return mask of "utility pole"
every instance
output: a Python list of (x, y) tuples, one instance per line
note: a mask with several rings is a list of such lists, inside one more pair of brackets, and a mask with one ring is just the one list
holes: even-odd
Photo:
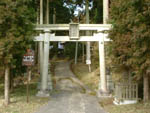
[[(90, 42), (87, 42), (86, 47), (86, 63), (89, 67), (89, 72), (91, 72), (91, 65), (90, 67), (91, 63), (91, 57), (90, 46)], [(89, 2), (90, 1), (86, 0), (86, 24), (89, 24)], [(91, 33), (89, 31), (86, 31), (86, 36), (87, 36)]]

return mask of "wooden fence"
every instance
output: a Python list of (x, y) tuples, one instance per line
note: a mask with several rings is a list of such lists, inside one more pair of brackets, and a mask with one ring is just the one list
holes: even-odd
[(115, 86), (115, 98), (119, 100), (138, 100), (138, 84), (136, 83), (129, 83), (131, 84), (127, 83), (117, 83)]

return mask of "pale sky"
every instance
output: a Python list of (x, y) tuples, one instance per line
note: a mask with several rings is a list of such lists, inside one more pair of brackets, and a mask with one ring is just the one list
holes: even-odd
[[(85, 10), (85, 6), (84, 4), (83, 8), (82, 8), (78, 6), (77, 7), (75, 10), (75, 13), (73, 13), (77, 16), (79, 12), (80, 11), (81, 11)], [(93, 5), (93, 2), (91, 2), (91, 6), (88, 8), (91, 9)], [(69, 8), (70, 7), (66, 4), (63, 5)]]

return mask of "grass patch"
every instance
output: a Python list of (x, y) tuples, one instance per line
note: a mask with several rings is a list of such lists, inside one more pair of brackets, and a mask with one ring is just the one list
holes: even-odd
[[(33, 113), (41, 107), (42, 105), (47, 104), (47, 103), (49, 100), (49, 98), (42, 98), (36, 97), (36, 93), (38, 92), (37, 88), (37, 84), (39, 80), (39, 74), (36, 72), (38, 72), (36, 68), (37, 67), (33, 68), (32, 72), (33, 76), (29, 86), (29, 103), (26, 102), (26, 84), (25, 84), (27, 79), (26, 77), (28, 76), (22, 76), (21, 83), (22, 81), (22, 85), (16, 85), (18, 86), (14, 87), (14, 89), (10, 94), (10, 104), (7, 106), (6, 106), (2, 103), (4, 103), (4, 86), (3, 82), (0, 82), (0, 113)], [(19, 78), (14, 78), (17, 79)], [(3, 81), (2, 79), (1, 81)]]
[[(37, 84), (35, 83), (31, 83), (29, 87), (29, 103), (26, 102), (26, 87), (25, 85), (21, 85), (15, 88), (13, 92), (12, 92), (10, 96), (10, 100), (11, 102), (9, 106), (7, 106), (7, 107), (2, 104), (0, 106), (0, 113), (32, 113), (37, 110), (40, 106), (46, 104), (48, 102), (49, 98), (40, 98), (35, 96), (37, 92)], [(1, 97), (0, 100), (1, 102), (0, 103), (3, 103), (4, 100), (2, 99), (3, 95), (1, 93), (0, 96)]]
[(150, 103), (145, 103), (141, 102), (136, 104), (125, 105), (121, 105), (117, 106), (113, 104), (113, 99), (111, 98), (107, 99), (100, 99), (100, 102), (99, 102), (102, 107), (107, 111), (110, 113), (150, 113)]

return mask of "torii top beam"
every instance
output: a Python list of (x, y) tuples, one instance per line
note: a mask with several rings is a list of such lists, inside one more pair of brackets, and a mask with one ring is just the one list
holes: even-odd
[[(63, 31), (68, 30), (69, 30), (69, 24), (44, 24), (40, 25), (36, 25), (35, 30), (40, 31), (50, 30), (51, 31), (56, 31), (65, 30)], [(83, 30), (98, 31), (98, 32), (110, 30), (111, 26), (111, 24), (79, 24), (79, 30)]]

